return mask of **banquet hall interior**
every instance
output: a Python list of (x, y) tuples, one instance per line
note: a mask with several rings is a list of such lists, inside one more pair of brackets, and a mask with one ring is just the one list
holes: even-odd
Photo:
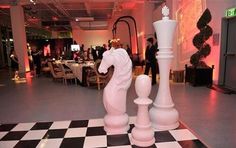
[[(70, 147), (138, 147), (132, 141), (131, 128), (125, 139), (105, 134), (103, 119), (107, 112), (103, 100), (104, 89), (112, 78), (114, 71), (114, 67), (110, 67), (107, 73), (103, 74), (98, 71), (104, 56), (104, 52), (124, 48), (132, 63), (132, 82), (127, 92), (126, 111), (132, 122), (131, 127), (135, 126), (138, 107), (133, 101), (138, 98), (135, 87), (135, 79), (144, 73), (152, 79), (151, 91), (149, 98), (153, 101), (158, 98), (157, 94), (160, 89), (160, 81), (165, 74), (169, 79), (170, 91), (174, 106), (178, 112), (180, 126), (176, 129), (160, 131), (155, 131), (156, 142), (151, 147), (176, 148), (181, 147), (186, 148), (205, 147), (220, 148), (224, 147), (233, 148), (236, 144), (236, 71), (234, 67), (236, 63), (236, 0), (0, 0), (0, 144), (0, 148), (17, 147)], [(166, 35), (160, 36), (152, 24), (163, 19), (162, 9), (165, 5), (169, 8), (169, 19), (176, 20), (176, 28), (174, 32), (171, 50), (173, 54), (169, 73), (160, 73), (164, 68), (159, 58), (154, 60), (154, 67), (149, 65), (150, 70), (146, 73), (147, 65), (150, 64), (148, 51), (150, 42), (155, 49), (153, 57), (157, 57), (169, 47), (161, 47), (160, 39)], [(162, 32), (168, 32), (168, 28)]]

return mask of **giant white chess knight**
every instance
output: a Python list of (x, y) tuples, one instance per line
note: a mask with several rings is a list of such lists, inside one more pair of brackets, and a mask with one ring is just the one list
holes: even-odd
[(99, 67), (98, 71), (102, 73), (106, 73), (107, 72), (109, 67), (113, 65), (114, 67), (114, 71), (113, 75), (111, 79), (104, 89), (103, 96), (103, 103), (107, 113), (104, 118), (104, 129), (107, 133), (118, 134), (124, 133), (128, 131), (129, 129), (129, 118), (127, 114), (126, 113), (126, 99), (127, 91), (131, 84), (132, 80), (132, 63), (130, 58), (125, 49), (119, 48), (118, 49), (105, 51), (103, 55), (103, 58)]

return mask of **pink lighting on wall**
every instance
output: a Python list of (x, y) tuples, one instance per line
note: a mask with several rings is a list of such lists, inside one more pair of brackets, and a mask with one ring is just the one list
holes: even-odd
[(136, 3), (134, 2), (126, 2), (122, 3), (122, 8), (125, 9), (133, 9), (135, 7)]
[(133, 54), (137, 54), (137, 46), (136, 41), (137, 43), (136, 38), (136, 36), (134, 34), (131, 36), (132, 42), (132, 52)]
[(196, 52), (196, 50), (192, 43), (192, 40), (195, 34), (198, 33), (198, 30), (196, 26), (197, 22), (201, 15), (204, 10), (202, 2), (202, 0), (195, 0), (191, 1), (187, 0), (188, 1), (181, 1), (179, 9), (176, 14), (177, 14), (178, 26), (178, 42), (180, 53), (180, 57), (182, 60), (189, 59), (192, 53)]
[(29, 61), (28, 56), (24, 56), (24, 61), (25, 67), (25, 71), (28, 72), (30, 71)]
[(45, 45), (43, 50), (45, 51), (43, 52), (45, 57), (48, 56), (52, 55), (51, 54), (50, 44), (46, 45)]
[(0, 5), (0, 9), (10, 9), (10, 5)]
[(208, 66), (210, 66), (214, 65), (213, 76), (213, 81), (217, 82), (218, 81), (219, 73), (219, 62), (220, 58), (219, 60), (220, 51), (219, 46), (214, 46), (213, 44), (213, 40), (212, 36), (209, 40), (208, 44), (210, 44), (211, 48), (211, 52), (209, 56), (204, 60)]
[(58, 17), (54, 16), (52, 18), (53, 21), (58, 21)]

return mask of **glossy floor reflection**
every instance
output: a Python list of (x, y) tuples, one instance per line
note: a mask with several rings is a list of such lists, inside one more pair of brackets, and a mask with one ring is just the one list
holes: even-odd
[[(73, 120), (84, 120), (96, 118), (101, 118), (106, 114), (102, 102), (102, 91), (100, 91), (95, 88), (89, 88), (73, 85), (64, 85), (60, 82), (53, 82), (51, 78), (43, 77), (29, 79), (27, 77), (27, 83), (21, 83), (17, 84), (12, 81), (8, 73), (8, 72), (0, 70), (0, 75), (0, 123), (16, 123), (29, 122), (50, 121)], [(182, 84), (171, 83), (171, 89), (172, 97), (177, 109), (180, 114), (181, 121), (187, 125), (196, 136), (210, 146), (215, 148), (228, 147), (234, 147), (236, 143), (235, 139), (236, 135), (236, 110), (235, 106), (236, 102), (236, 95), (226, 95), (204, 87), (194, 87), (180, 83)], [(131, 116), (136, 115), (137, 107), (133, 102), (133, 101), (137, 96), (134, 89), (134, 83), (128, 91), (127, 108), (127, 113)], [(156, 96), (158, 88), (158, 85), (154, 85), (151, 93), (150, 98), (154, 100)]]

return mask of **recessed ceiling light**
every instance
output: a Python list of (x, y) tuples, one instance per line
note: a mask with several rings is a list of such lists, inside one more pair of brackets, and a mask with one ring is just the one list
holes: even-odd
[(92, 17), (77, 17), (76, 16), (75, 21), (86, 22), (94, 21), (94, 18)]

